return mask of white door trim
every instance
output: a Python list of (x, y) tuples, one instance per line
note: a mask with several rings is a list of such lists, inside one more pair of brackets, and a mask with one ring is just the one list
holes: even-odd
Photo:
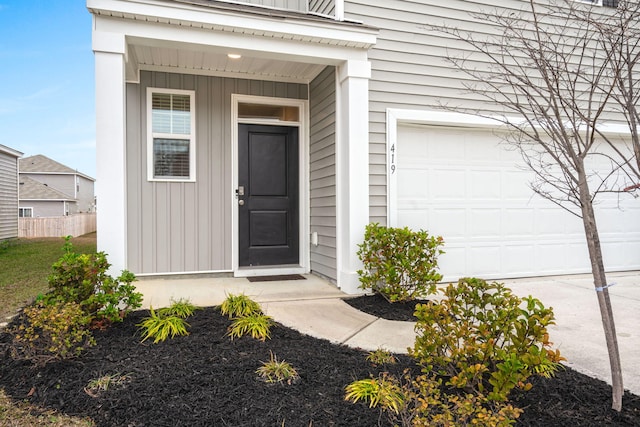
[[(231, 105), (232, 110), (231, 121), (232, 162), (231, 166), (232, 174), (231, 187), (229, 191), (232, 225), (232, 268), (235, 277), (242, 277), (262, 275), (272, 275), (302, 273), (308, 273), (310, 269), (309, 239), (310, 233), (309, 214), (309, 173), (308, 158), (309, 136), (308, 101), (299, 99), (270, 97), (236, 94), (232, 94)], [(239, 267), (239, 224), (237, 202), (235, 191), (238, 186), (238, 126), (241, 123), (298, 127), (299, 133), (299, 265), (252, 267)], [(299, 111), (298, 122), (288, 121), (238, 118), (238, 103), (247, 103), (297, 107)]]

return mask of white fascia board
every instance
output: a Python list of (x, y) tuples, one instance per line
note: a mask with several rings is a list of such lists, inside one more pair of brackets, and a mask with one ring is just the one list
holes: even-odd
[(94, 38), (98, 37), (95, 33), (110, 34), (125, 34), (128, 43), (137, 44), (153, 47), (170, 47), (216, 53), (227, 53), (231, 48), (234, 52), (269, 59), (284, 59), (306, 63), (317, 63), (321, 60), (328, 65), (337, 65), (343, 61), (354, 59), (366, 60), (368, 52), (364, 49), (325, 44), (305, 42), (293, 39), (254, 36), (250, 36), (241, 32), (213, 31), (201, 28), (165, 25), (151, 22), (145, 22), (98, 16), (95, 20)]
[(124, 16), (136, 16), (156, 18), (163, 22), (171, 24), (180, 24), (187, 27), (192, 27), (202, 24), (213, 27), (227, 28), (231, 31), (241, 31), (245, 29), (254, 31), (283, 34), (353, 43), (367, 48), (376, 43), (377, 30), (365, 27), (349, 26), (342, 24), (327, 23), (301, 19), (236, 13), (218, 9), (208, 9), (201, 6), (176, 3), (163, 2), (152, 0), (125, 1), (119, 0), (87, 0), (87, 8), (94, 14), (105, 14), (109, 15), (120, 14)]
[(8, 154), (13, 156), (17, 158), (20, 157), (22, 157), (24, 153), (1, 144), (0, 145), (0, 152)]

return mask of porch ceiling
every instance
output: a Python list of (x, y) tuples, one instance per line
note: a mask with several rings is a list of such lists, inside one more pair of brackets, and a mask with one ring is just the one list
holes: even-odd
[[(220, 53), (183, 47), (159, 47), (140, 44), (129, 44), (128, 59), (128, 80), (137, 80), (137, 70), (147, 70), (234, 77), (301, 83), (307, 83), (314, 79), (322, 70), (325, 65), (259, 57), (252, 53), (235, 49), (221, 49)], [(242, 58), (234, 59), (228, 58), (229, 53), (241, 54)]]

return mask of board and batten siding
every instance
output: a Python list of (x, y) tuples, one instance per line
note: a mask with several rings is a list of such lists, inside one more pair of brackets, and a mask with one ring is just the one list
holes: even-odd
[(300, 12), (307, 13), (308, 9), (308, 0), (246, 0), (242, 1), (236, 1), (236, 3), (242, 3), (275, 8), (296, 11)]
[(18, 237), (18, 160), (16, 156), (0, 151), (0, 241)]
[(310, 232), (318, 232), (318, 246), (311, 245), (310, 254), (311, 270), (334, 280), (337, 280), (336, 249), (336, 201), (335, 136), (336, 132), (335, 119), (336, 102), (335, 83), (335, 67), (326, 67), (309, 85), (310, 97), (310, 147), (309, 151), (310, 161)]
[[(237, 94), (306, 99), (308, 90), (306, 85), (276, 82), (143, 71), (139, 84), (127, 84), (127, 132), (126, 139), (127, 231), (127, 268), (137, 274), (187, 272), (232, 271), (231, 253), (232, 242), (231, 229), (231, 94)], [(152, 182), (147, 180), (146, 87), (195, 90), (196, 128), (196, 182)]]
[(323, 15), (330, 16), (335, 16), (335, 0), (309, 0), (309, 11)]
[(476, 32), (479, 36), (496, 34), (496, 28), (474, 19), (469, 12), (500, 10), (517, 12), (526, 7), (528, 3), (516, 0), (450, 0), (446, 2), (418, 0), (345, 0), (345, 19), (361, 21), (366, 25), (379, 28), (376, 45), (368, 52), (372, 67), (369, 96), (370, 116), (370, 221), (386, 224), (386, 112), (387, 108), (414, 110), (439, 110), (442, 105), (461, 106), (491, 114), (498, 111), (498, 105), (490, 104), (465, 89), (466, 76), (454, 70), (445, 59), (447, 55), (468, 57), (474, 67), (486, 69), (487, 63), (472, 54), (466, 44), (430, 30), (426, 26), (447, 24), (453, 27)]

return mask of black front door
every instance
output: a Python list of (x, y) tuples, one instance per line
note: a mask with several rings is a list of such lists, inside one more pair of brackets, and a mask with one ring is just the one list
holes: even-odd
[(294, 127), (240, 124), (238, 138), (238, 156), (239, 162), (238, 175), (239, 243), (239, 266), (249, 266), (299, 264), (299, 222), (298, 155), (298, 128)]

